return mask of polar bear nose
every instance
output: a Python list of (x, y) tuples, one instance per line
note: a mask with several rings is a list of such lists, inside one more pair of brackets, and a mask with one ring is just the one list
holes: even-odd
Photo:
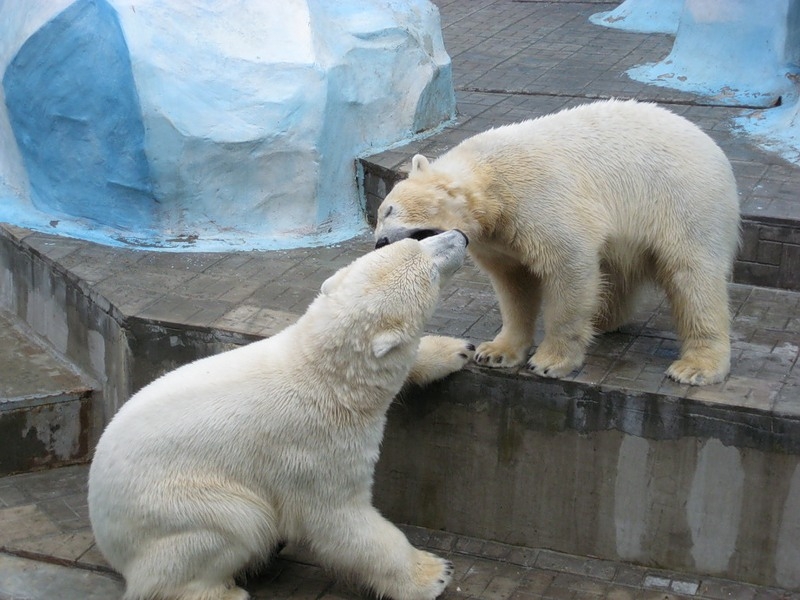
[(376, 241), (375, 248), (378, 249), (390, 244), (388, 237), (383, 237), (380, 238)]

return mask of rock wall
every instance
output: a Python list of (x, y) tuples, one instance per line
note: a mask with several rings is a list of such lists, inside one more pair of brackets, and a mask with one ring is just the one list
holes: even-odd
[(442, 42), (438, 11), (428, 0), (326, 2), (311, 0), (266, 3), (255, 0), (161, 2), (157, 0), (76, 0), (72, 2), (35, 1), (3, 4), (0, 12), (0, 68), (4, 92), (0, 106), (0, 207), (0, 219), (55, 233), (144, 246), (209, 249), (292, 247), (347, 239), (367, 228), (356, 178), (355, 159), (431, 131), (454, 116), (455, 105), (450, 62)]

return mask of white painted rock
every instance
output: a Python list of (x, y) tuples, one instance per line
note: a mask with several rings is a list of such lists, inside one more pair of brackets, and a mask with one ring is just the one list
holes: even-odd
[(282, 2), (191, 0), (168, 2), (161, 0), (31, 0), (3, 4), (0, 10), (0, 66), (5, 104), (0, 106), (0, 219), (20, 224), (83, 237), (167, 247), (290, 247), (348, 239), (366, 227), (356, 181), (355, 158), (381, 150), (452, 119), (455, 107), (450, 61), (443, 47), (438, 11), (428, 0), (286, 0)]
[(675, 34), (677, 30), (684, 0), (626, 0), (612, 10), (593, 14), (589, 20), (594, 24), (627, 31), (643, 33), (662, 33)]

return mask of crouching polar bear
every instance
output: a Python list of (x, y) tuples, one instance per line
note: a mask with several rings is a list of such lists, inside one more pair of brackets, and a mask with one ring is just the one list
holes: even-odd
[(653, 104), (611, 100), (585, 105), (537, 119), (489, 130), (466, 140), (430, 164), (421, 154), (414, 157), (409, 178), (395, 186), (380, 206), (375, 234), (378, 247), (409, 236), (421, 238), (433, 231), (458, 228), (470, 236), (470, 254), (489, 275), (499, 301), (503, 327), (493, 341), (479, 345), (474, 360), (487, 366), (508, 367), (523, 363), (532, 345), (537, 314), (542, 307), (545, 336), (526, 365), (539, 376), (562, 377), (581, 365), (593, 334), (623, 326), (633, 310), (636, 293), (646, 281), (656, 281), (666, 292), (682, 344), (680, 357), (668, 367), (667, 374), (681, 383), (704, 384), (721, 381), (730, 369), (729, 311), (727, 285), (739, 239), (738, 195), (730, 164), (720, 148), (693, 123)]
[(411, 239), (365, 255), (327, 279), (306, 313), (294, 324), (273, 337), (181, 367), (146, 386), (123, 406), (101, 436), (89, 474), (89, 512), (97, 544), (109, 563), (126, 577), (126, 600), (163, 598), (207, 600), (248, 598), (232, 581), (239, 570), (268, 557), (282, 541), (306, 544), (323, 565), (383, 596), (399, 599), (433, 599), (442, 592), (452, 576), (452, 565), (446, 560), (412, 547), (400, 530), (384, 519), (370, 503), (373, 474), (389, 405), (406, 380), (423, 385), (460, 369), (470, 360), (474, 346), (460, 339), (420, 335), (433, 312), (443, 283), (463, 262), (467, 240), (461, 232), (451, 231), (419, 242)]

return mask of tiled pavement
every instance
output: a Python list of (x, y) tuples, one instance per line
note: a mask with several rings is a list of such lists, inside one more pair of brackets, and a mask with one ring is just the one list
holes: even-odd
[[(99, 293), (122, 318), (127, 316), (204, 331), (219, 330), (249, 336), (267, 336), (278, 332), (302, 314), (330, 273), (372, 248), (372, 240), (365, 236), (334, 247), (234, 254), (144, 252), (106, 247), (15, 229), (29, 247), (53, 259)], [(660, 293), (645, 297), (633, 321), (618, 332), (598, 337), (590, 348), (583, 368), (566, 378), (579, 382), (774, 411), (799, 416), (800, 292), (731, 284), (732, 334), (732, 374), (725, 382), (700, 388), (674, 383), (663, 372), (677, 356), (679, 347), (667, 304)], [(477, 343), (492, 338), (499, 330), (501, 322), (497, 302), (487, 278), (469, 259), (443, 294), (439, 307), (427, 327), (428, 332), (465, 337)]]
[[(449, 558), (455, 564), (455, 577), (443, 596), (443, 600), (676, 600), (686, 598), (714, 600), (800, 600), (800, 594), (713, 578), (707, 578), (536, 549), (523, 548), (414, 527), (402, 527), (413, 544)], [(122, 596), (123, 582), (108, 567), (94, 546), (88, 520), (86, 501), (87, 466), (72, 466), (41, 473), (24, 474), (0, 479), (0, 600), (116, 600)], [(263, 571), (250, 577), (242, 583), (255, 599), (346, 600), (364, 597), (363, 593), (340, 582), (314, 564), (301, 551), (288, 548)]]
[[(436, 136), (369, 158), (384, 169), (401, 173), (414, 151), (436, 156), (465, 137), (492, 126), (541, 115), (594, 98), (633, 96), (665, 103), (711, 133), (732, 160), (741, 192), (743, 215), (761, 217), (779, 225), (800, 219), (800, 166), (764, 152), (731, 131), (731, 120), (741, 109), (715, 106), (702, 98), (634, 82), (623, 74), (628, 67), (660, 59), (670, 50), (670, 36), (632, 34), (590, 25), (587, 16), (616, 4), (591, 1), (439, 0), (446, 45), (453, 59), (459, 114), (457, 124)], [(250, 336), (271, 335), (300, 315), (328, 274), (372, 247), (368, 235), (334, 247), (275, 252), (217, 253), (166, 253), (116, 249), (10, 228), (11, 234), (59, 265), (99, 298), (105, 298), (111, 313), (205, 330), (223, 330)], [(663, 371), (676, 354), (677, 345), (666, 306), (654, 296), (642, 308), (634, 323), (620, 332), (598, 338), (583, 369), (571, 377), (580, 382), (733, 404), (794, 415), (800, 414), (800, 370), (797, 366), (800, 335), (800, 293), (732, 284), (731, 289), (734, 319), (732, 376), (723, 384), (701, 388), (682, 387), (664, 378)], [(444, 598), (668, 599), (686, 597), (726, 600), (800, 596), (727, 581), (683, 575), (540, 550), (522, 549), (409, 527), (408, 532), (414, 543), (448, 554), (456, 564), (456, 578)], [(84, 465), (0, 479), (0, 598), (117, 598), (122, 588), (119, 579), (108, 572), (93, 544), (86, 516)], [(501, 321), (488, 280), (471, 264), (465, 265), (446, 294), (428, 329), (481, 341), (493, 337)], [(247, 586), (257, 598), (352, 598), (358, 596), (310, 564), (284, 557)], [(800, 240), (779, 235), (743, 249), (756, 273), (777, 269), (780, 260), (800, 262)]]

